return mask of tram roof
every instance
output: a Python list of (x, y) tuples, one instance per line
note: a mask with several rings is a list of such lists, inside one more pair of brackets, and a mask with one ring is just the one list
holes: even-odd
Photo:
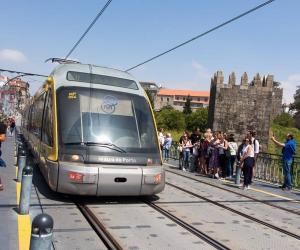
[(90, 73), (98, 75), (107, 76), (124, 79), (134, 81), (139, 89), (133, 89), (124, 87), (120, 87), (108, 85), (97, 84), (93, 84), (93, 88), (106, 89), (119, 91), (128, 93), (132, 93), (142, 95), (144, 95), (144, 90), (136, 79), (130, 74), (124, 71), (119, 70), (111, 68), (103, 67), (89, 64), (73, 63), (69, 64), (63, 64), (59, 65), (51, 72), (50, 76), (54, 77), (56, 84), (56, 88), (63, 86), (71, 86), (86, 87), (90, 87), (87, 82), (69, 81), (67, 78), (68, 71), (69, 72)]

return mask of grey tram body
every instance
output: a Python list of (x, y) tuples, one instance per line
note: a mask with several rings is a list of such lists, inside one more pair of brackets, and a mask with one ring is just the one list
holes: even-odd
[[(62, 64), (55, 68), (51, 74), (55, 82), (56, 101), (57, 113), (51, 115), (57, 115), (58, 158), (54, 161), (46, 157), (49, 150), (44, 134), (47, 114), (47, 101), (36, 104), (44, 107), (40, 123), (43, 128), (36, 128), (33, 120), (35, 110), (32, 103), (25, 108), (21, 129), (28, 144), (49, 187), (56, 192), (78, 195), (107, 196), (138, 196), (151, 195), (161, 192), (165, 185), (165, 173), (163, 169), (156, 130), (149, 103), (144, 91), (138, 82), (127, 72), (86, 64)], [(97, 133), (102, 129), (91, 128), (96, 120), (97, 126), (110, 120), (114, 121), (107, 128), (119, 143), (117, 148), (112, 149), (110, 145), (100, 145), (96, 143), (89, 145), (85, 145), (84, 138), (85, 134), (90, 137), (95, 136), (83, 130), (94, 129)], [(127, 88), (119, 85), (99, 84), (76, 81), (67, 79), (68, 72), (92, 74), (103, 77), (111, 77), (119, 82), (126, 81), (132, 81), (135, 88)], [(77, 107), (80, 111), (80, 118), (77, 122), (83, 131), (69, 132), (71, 138), (81, 138), (77, 146), (74, 142), (64, 134), (64, 127), (73, 117), (68, 115), (68, 108), (71, 114)], [(114, 115), (107, 114), (99, 109), (104, 107), (98, 103), (97, 95), (93, 93), (99, 93), (99, 103), (102, 99), (119, 102)], [(113, 131), (129, 131), (133, 137), (118, 138)], [(138, 114), (143, 115), (149, 119), (149, 128), (138, 119)], [(63, 97), (68, 94), (72, 98), (76, 97), (77, 105), (64, 105), (71, 100)], [(141, 111), (133, 104), (137, 102), (149, 106)], [(151, 134), (153, 141), (148, 143), (143, 142), (143, 137)], [(45, 90), (42, 86), (37, 92), (35, 99), (39, 98)], [(78, 175), (80, 180), (70, 179), (73, 174)], [(82, 160), (74, 161), (67, 158), (74, 156)], [(123, 129), (122, 119), (129, 122)], [(129, 130), (136, 125), (136, 134)], [(130, 147), (131, 140), (136, 146)], [(85, 93), (91, 93), (90, 99)], [(84, 122), (90, 125), (84, 127)], [(91, 120), (85, 121), (88, 116)], [(100, 117), (105, 117), (103, 122)], [(125, 151), (120, 150), (125, 146)], [(145, 132), (141, 130), (142, 125)], [(68, 130), (73, 131), (73, 127)], [(47, 93), (44, 98), (47, 99)], [(147, 135), (148, 128), (150, 132)], [(134, 151), (136, 147), (138, 152)], [(144, 151), (143, 145), (146, 147)]]

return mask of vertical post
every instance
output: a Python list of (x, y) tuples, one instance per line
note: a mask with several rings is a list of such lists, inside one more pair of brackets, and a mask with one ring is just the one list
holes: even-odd
[(30, 250), (51, 250), (52, 237), (53, 233), (53, 224), (54, 226), (53, 220), (51, 216), (47, 214), (38, 214), (34, 219), (32, 223), (31, 237), (30, 244)]
[(20, 196), (19, 213), (23, 215), (29, 213), (30, 203), (30, 199), (32, 182), (33, 174), (33, 170), (31, 166), (27, 166), (23, 169), (22, 176), (21, 192)]
[(24, 151), (19, 155), (18, 160), (18, 169), (17, 182), (21, 182), (22, 178), (22, 176), (23, 170), (26, 164), (26, 158), (25, 151)]
[(240, 178), (241, 172), (240, 163), (239, 160), (236, 164), (236, 168), (235, 183), (236, 185), (240, 185)]
[(16, 152), (17, 158), (16, 165), (18, 162), (19, 155), (23, 152), (21, 151), (26, 151), (24, 150), (24, 146), (22, 142), (21, 142), (17, 144), (17, 148)]

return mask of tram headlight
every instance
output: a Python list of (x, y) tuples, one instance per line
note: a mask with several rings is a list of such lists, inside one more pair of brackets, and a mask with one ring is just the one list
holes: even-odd
[(64, 154), (62, 158), (63, 158), (63, 161), (78, 162), (83, 162), (84, 160), (82, 155), (74, 154), (70, 155), (72, 154)]
[(153, 175), (145, 175), (144, 178), (144, 183), (147, 184), (156, 184), (156, 185), (161, 183), (162, 179), (162, 174), (160, 173)]

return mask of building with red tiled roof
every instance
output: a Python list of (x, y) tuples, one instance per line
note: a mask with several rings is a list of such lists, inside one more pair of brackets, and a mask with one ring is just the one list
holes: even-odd
[(209, 99), (210, 93), (209, 91), (203, 91), (185, 90), (181, 90), (171, 89), (161, 88), (157, 93), (156, 98), (155, 96), (154, 106), (155, 110), (159, 110), (164, 107), (167, 106), (171, 106), (175, 109), (182, 111), (188, 96), (190, 97), (191, 101), (191, 109), (194, 110), (200, 107), (207, 107), (209, 103)]

